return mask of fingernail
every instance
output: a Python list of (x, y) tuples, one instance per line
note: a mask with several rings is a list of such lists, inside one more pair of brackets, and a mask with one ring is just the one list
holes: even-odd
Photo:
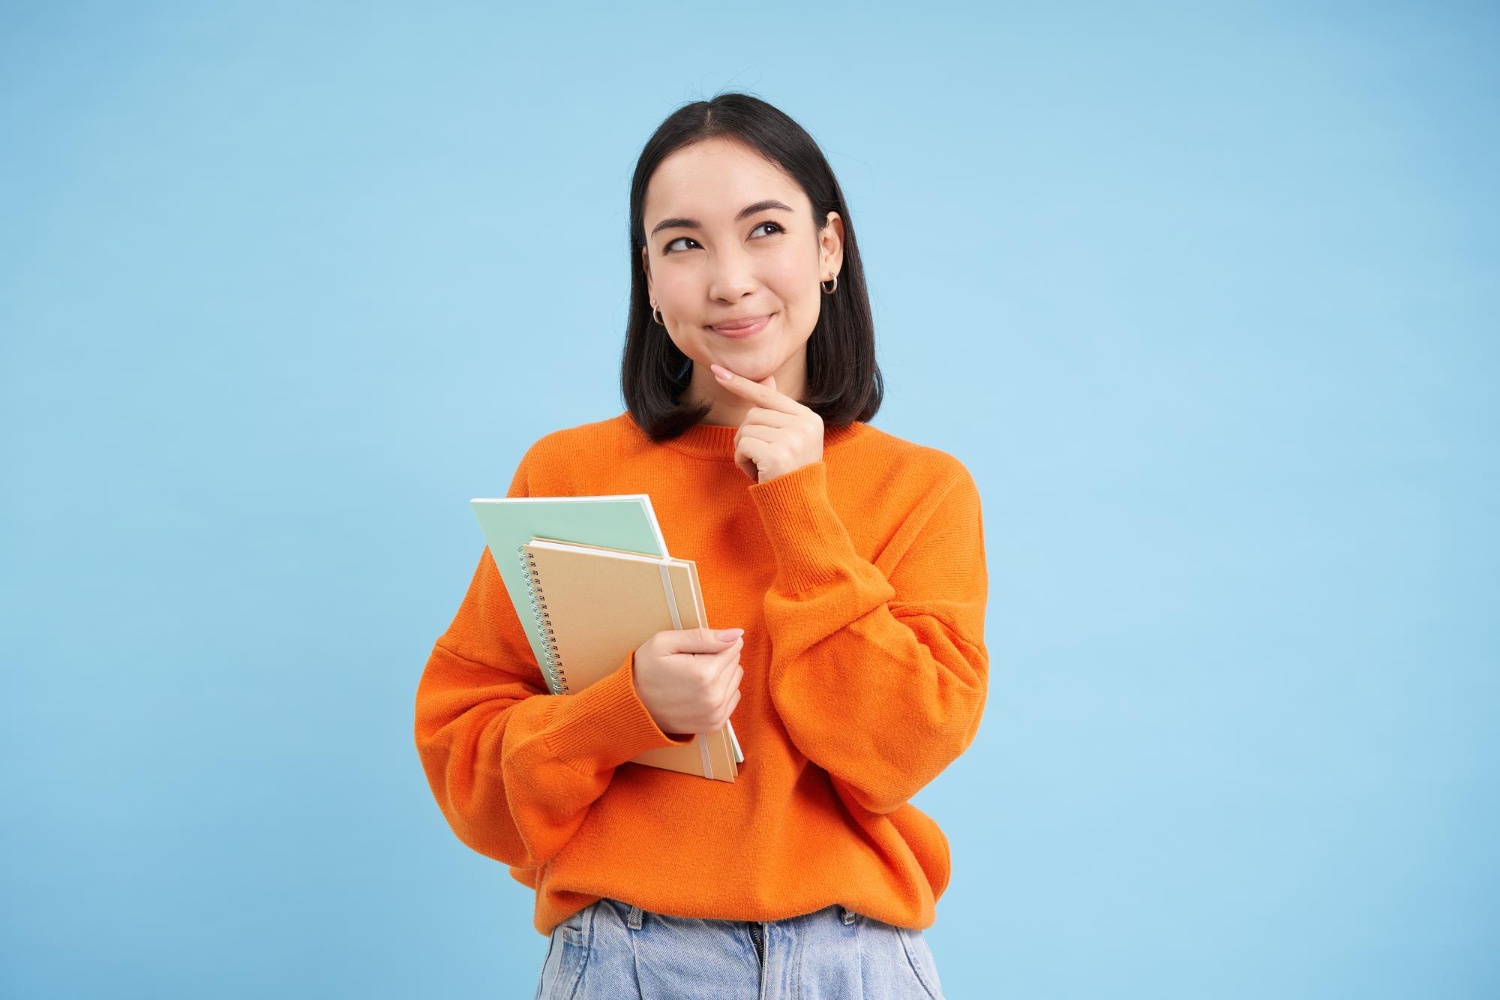
[(732, 373), (714, 364), (712, 367), (716, 377), (721, 381), (727, 381), (732, 377)]
[(720, 641), (727, 642), (731, 642), (743, 635), (744, 630), (740, 628), (718, 631), (717, 636)]

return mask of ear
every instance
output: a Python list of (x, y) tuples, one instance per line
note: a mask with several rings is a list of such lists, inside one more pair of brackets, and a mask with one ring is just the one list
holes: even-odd
[(841, 271), (843, 259), (844, 225), (842, 218), (837, 212), (829, 211), (826, 217), (825, 223), (819, 233), (820, 254), (819, 259), (820, 273), (825, 281)]
[(649, 248), (643, 247), (641, 251), (641, 259), (647, 287), (648, 297), (649, 299), (653, 293), (653, 283), (649, 260)]

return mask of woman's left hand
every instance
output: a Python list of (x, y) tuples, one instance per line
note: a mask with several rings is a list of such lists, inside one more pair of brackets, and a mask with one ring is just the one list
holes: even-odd
[(754, 482), (762, 482), (821, 460), (823, 456), (824, 422), (815, 411), (777, 390), (774, 375), (757, 382), (733, 373), (719, 365), (711, 365), (718, 384), (753, 404), (745, 416), (735, 436), (735, 462)]

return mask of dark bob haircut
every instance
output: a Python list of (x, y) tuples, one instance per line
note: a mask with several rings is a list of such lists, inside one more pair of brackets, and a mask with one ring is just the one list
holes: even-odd
[(642, 149), (633, 176), (630, 195), (630, 252), (631, 300), (621, 373), (623, 398), (636, 423), (656, 442), (677, 437), (706, 416), (710, 407), (677, 401), (691, 380), (692, 363), (653, 319), (641, 256), (646, 237), (642, 210), (649, 180), (662, 161), (677, 150), (708, 138), (733, 138), (754, 149), (792, 176), (810, 200), (815, 228), (822, 229), (831, 210), (844, 219), (843, 261), (834, 293), (822, 296), (819, 316), (807, 343), (806, 382), (802, 403), (815, 411), (831, 427), (872, 419), (883, 400), (883, 380), (876, 362), (872, 314), (853, 224), (836, 178), (817, 144), (802, 127), (779, 109), (751, 95), (730, 92), (682, 106), (663, 121)]

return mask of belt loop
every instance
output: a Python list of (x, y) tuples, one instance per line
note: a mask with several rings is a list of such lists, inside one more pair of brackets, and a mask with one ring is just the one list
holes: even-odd
[(627, 923), (630, 929), (635, 930), (640, 930), (642, 926), (643, 911), (642, 907), (632, 904), (627, 917)]
[(843, 923), (849, 925), (855, 922), (857, 915), (853, 910), (841, 904), (840, 903), (839, 907)]

